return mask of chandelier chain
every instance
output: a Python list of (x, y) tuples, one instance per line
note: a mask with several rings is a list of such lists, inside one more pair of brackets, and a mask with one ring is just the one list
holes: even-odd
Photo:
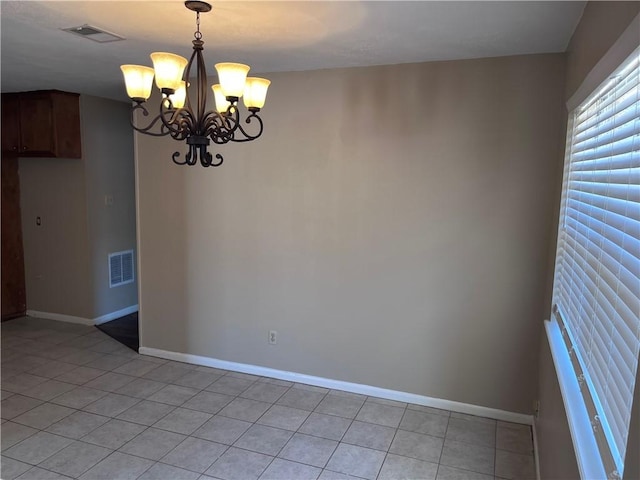
[(196, 25), (197, 29), (195, 33), (194, 31), (194, 35), (195, 39), (200, 40), (201, 40), (202, 36), (202, 34), (200, 31), (200, 12), (196, 12)]

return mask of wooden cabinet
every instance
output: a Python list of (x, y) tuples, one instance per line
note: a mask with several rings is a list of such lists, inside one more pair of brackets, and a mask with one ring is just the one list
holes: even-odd
[[(20, 192), (18, 170), (18, 159), (17, 155), (3, 154), (1, 158), (1, 303), (1, 310), (2, 320), (24, 315), (26, 310), (25, 278), (20, 206)], [(6, 127), (3, 121), (3, 132)]]
[(15, 155), (19, 154), (20, 138), (19, 101), (17, 95), (9, 94), (2, 94), (2, 101), (1, 133), (2, 141), (2, 151)]
[(81, 143), (79, 101), (79, 95), (60, 91), (35, 91), (29, 92), (2, 94), (2, 151), (15, 154), (22, 157), (40, 157), (81, 158)]

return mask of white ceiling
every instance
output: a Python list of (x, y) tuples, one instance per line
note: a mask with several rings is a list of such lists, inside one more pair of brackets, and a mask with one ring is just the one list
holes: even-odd
[[(252, 73), (434, 61), (564, 51), (586, 3), (582, 1), (548, 1), (544, 2), (510, 1), (487, 2), (383, 1), (211, 1), (214, 10), (200, 16), (208, 73), (214, 73), (213, 64), (222, 61), (242, 62), (252, 66)], [(0, 2), (1, 34), (1, 88), (3, 92), (42, 89), (57, 89), (123, 100), (126, 96), (119, 66), (124, 63), (151, 65), (148, 55), (153, 51), (169, 51), (189, 57), (195, 26), (195, 14), (185, 8), (182, 1), (88, 1), (4, 1)], [(89, 24), (126, 37), (124, 41), (101, 44), (64, 32), (59, 29)]]

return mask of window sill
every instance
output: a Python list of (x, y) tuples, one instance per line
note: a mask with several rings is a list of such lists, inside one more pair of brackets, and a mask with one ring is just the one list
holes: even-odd
[(551, 321), (546, 320), (545, 327), (562, 396), (581, 478), (585, 480), (606, 479), (607, 477), (592, 429), (589, 416), (583, 401), (579, 386), (558, 324), (555, 320)]

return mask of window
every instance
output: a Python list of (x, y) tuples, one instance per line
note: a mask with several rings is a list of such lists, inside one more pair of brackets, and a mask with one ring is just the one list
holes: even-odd
[(560, 329), (583, 402), (582, 410), (586, 409), (604, 471), (608, 478), (622, 477), (640, 348), (640, 47), (602, 85), (570, 114), (568, 130), (553, 293), (554, 315)]

